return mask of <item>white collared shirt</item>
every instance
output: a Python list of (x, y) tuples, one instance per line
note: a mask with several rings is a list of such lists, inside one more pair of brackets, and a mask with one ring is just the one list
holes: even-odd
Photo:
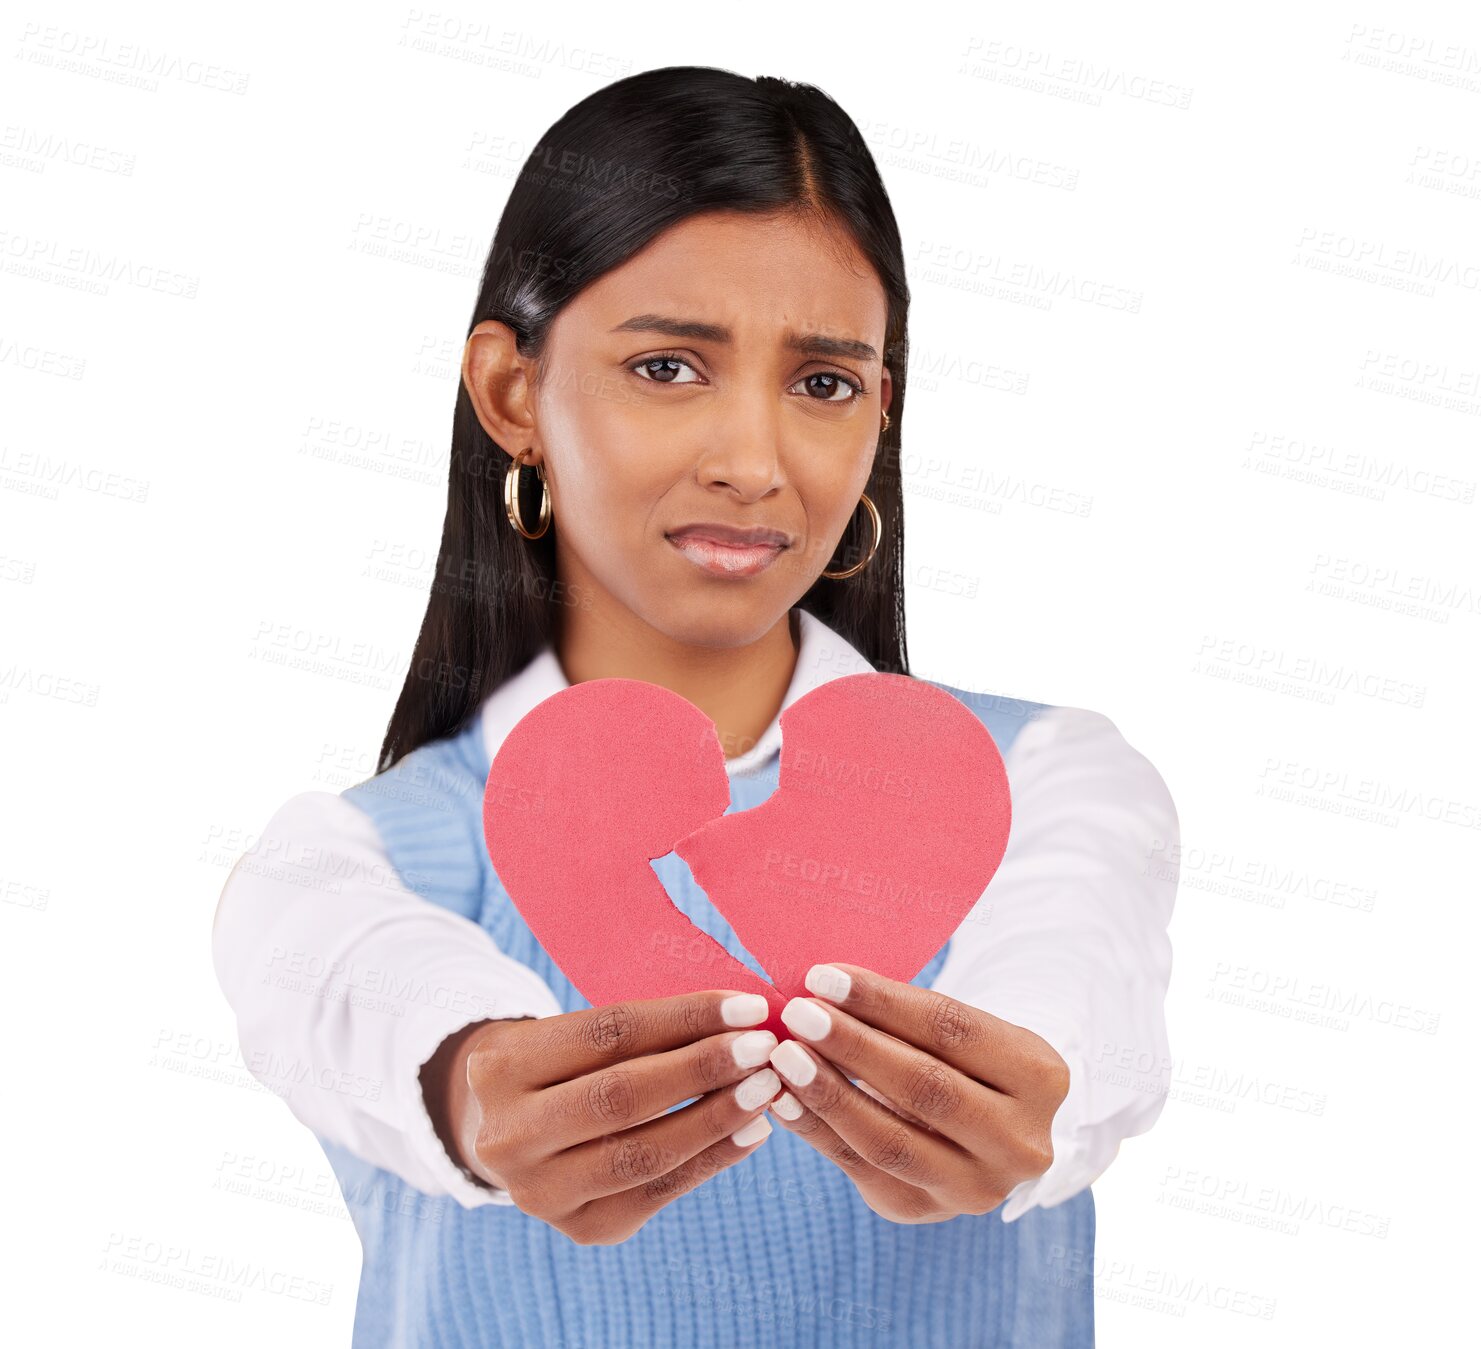
[[(484, 1017), (558, 1015), (563, 1008), (537, 972), (501, 952), (480, 924), (420, 897), (397, 877), (371, 818), (336, 792), (310, 791), (286, 800), (230, 874), (221, 894), (211, 943), (218, 980), (236, 1016), (244, 1061), (305, 1125), (429, 1194), (450, 1194), (465, 1207), (513, 1201), (468, 1180), (446, 1155), (425, 1107), (419, 1071), (448, 1034)], [(1085, 709), (1050, 706), (1024, 725), (1005, 756), (1014, 823), (1003, 861), (981, 900), (955, 933), (933, 988), (1041, 1035), (1070, 1065), (1071, 1088), (1052, 1125), (1054, 1161), (1044, 1175), (1016, 1186), (1000, 1209), (1004, 1219), (1070, 1198), (1104, 1172), (1124, 1138), (1149, 1130), (1161, 1112), (1171, 1080), (1164, 1005), (1172, 964), (1168, 933), (1178, 874), (1151, 864), (1154, 856), (1177, 857), (1178, 820), (1162, 777), (1104, 715)], [(489, 762), (524, 713), (569, 684), (552, 646), (486, 698), (479, 719)], [(799, 656), (781, 710), (829, 679), (874, 670), (868, 660), (831, 627), (799, 608)], [(420, 980), (469, 996), (399, 1001), (391, 1008), (357, 994), (355, 971), (376, 970), (400, 988)], [(756, 772), (780, 750), (780, 711), (749, 751), (725, 762), (729, 775)], [(364, 1090), (329, 1090), (310, 1072), (273, 1078), (266, 1065), (289, 1063), (330, 1070), (333, 1080), (361, 1083)], [(331, 893), (310, 872), (328, 851), (345, 881)]]

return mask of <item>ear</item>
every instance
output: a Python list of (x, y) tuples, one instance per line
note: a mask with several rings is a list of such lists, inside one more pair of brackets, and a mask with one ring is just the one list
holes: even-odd
[[(534, 363), (518, 353), (516, 333), (505, 323), (486, 319), (475, 326), (465, 345), (462, 362), (462, 380), (468, 392), (476, 415), (485, 432), (512, 456), (535, 443), (535, 427), (533, 389)], [(538, 453), (525, 461), (532, 464), (539, 458)]]
[(888, 412), (892, 397), (892, 379), (888, 365), (882, 365), (881, 370), (881, 383), (880, 387), (881, 407), (881, 412)]

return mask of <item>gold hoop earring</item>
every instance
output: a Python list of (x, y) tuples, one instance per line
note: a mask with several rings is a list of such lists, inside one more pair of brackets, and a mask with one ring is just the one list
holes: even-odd
[(866, 507), (870, 516), (873, 530), (873, 542), (867, 555), (852, 567), (839, 572), (830, 572), (825, 568), (821, 575), (828, 579), (839, 580), (846, 579), (863, 570), (873, 558), (878, 548), (882, 532), (882, 522), (878, 511), (867, 493), (861, 495), (861, 500)]
[(526, 538), (533, 539), (541, 537), (547, 532), (552, 512), (551, 498), (542, 463), (533, 464), (542, 486), (542, 494), (538, 529), (532, 532), (524, 527), (518, 493), (519, 472), (524, 460), (531, 450), (527, 447), (515, 457), (506, 471), (504, 483), (504, 496), (506, 513), (513, 528)]
[(889, 413), (885, 412), (882, 415), (881, 433), (888, 430), (890, 423)]

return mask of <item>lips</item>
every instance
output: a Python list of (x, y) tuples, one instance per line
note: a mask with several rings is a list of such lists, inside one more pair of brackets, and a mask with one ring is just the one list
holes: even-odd
[(743, 528), (715, 523), (706, 522), (687, 525), (669, 533), (668, 537), (673, 540), (692, 537), (701, 538), (729, 547), (743, 547), (759, 545), (786, 547), (790, 540), (784, 532), (767, 527), (755, 526)]
[(789, 544), (789, 538), (779, 531), (764, 527), (739, 528), (712, 523), (685, 526), (667, 535), (668, 541), (693, 564), (713, 575), (742, 577), (754, 575), (766, 569)]

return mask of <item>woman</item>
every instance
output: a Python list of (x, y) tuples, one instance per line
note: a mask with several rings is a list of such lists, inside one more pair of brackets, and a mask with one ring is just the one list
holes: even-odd
[[(1151, 846), (1176, 847), (1176, 814), (1157, 771), (1098, 713), (951, 690), (996, 737), (1013, 789), (1014, 830), (996, 878), (967, 921), (908, 985), (854, 965), (817, 966), (784, 1017), (793, 1040), (758, 1031), (765, 1002), (724, 990), (591, 1009), (535, 940), (494, 874), (481, 838), (482, 789), (503, 736), (533, 705), (572, 682), (620, 675), (673, 688), (713, 719), (726, 755), (734, 811), (760, 803), (776, 785), (780, 711), (824, 680), (868, 670), (906, 673), (901, 470), (908, 295), (898, 230), (873, 161), (850, 118), (816, 88), (700, 67), (637, 74), (589, 96), (558, 121), (525, 163), (496, 233), (467, 340), (455, 412), (447, 516), (429, 607), (374, 777), (341, 793), (307, 792), (286, 802), (227, 882), (216, 917), (213, 952), (250, 1067), (319, 1137), (365, 1246), (355, 1345), (1079, 1345), (1092, 1343), (1093, 1181), (1126, 1137), (1151, 1127), (1166, 1089), (1167, 934), (1175, 879), (1145, 867)], [(673, 854), (653, 864), (690, 920), (760, 972)]]

